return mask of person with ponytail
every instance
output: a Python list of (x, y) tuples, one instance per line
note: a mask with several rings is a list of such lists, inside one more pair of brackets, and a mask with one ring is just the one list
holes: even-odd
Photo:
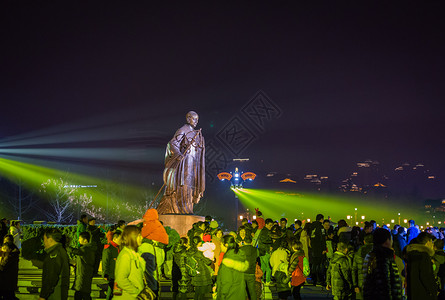
[(249, 264), (244, 253), (240, 249), (234, 237), (229, 235), (223, 237), (221, 244), (221, 251), (225, 252), (217, 277), (217, 299), (226, 300), (246, 300), (246, 288), (244, 280), (244, 272), (248, 270)]

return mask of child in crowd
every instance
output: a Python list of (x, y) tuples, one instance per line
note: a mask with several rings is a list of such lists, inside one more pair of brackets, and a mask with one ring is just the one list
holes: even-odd
[(346, 300), (351, 299), (353, 292), (352, 276), (351, 271), (352, 270), (350, 261), (347, 255), (348, 253), (348, 244), (340, 241), (337, 245), (337, 250), (334, 254), (327, 271), (327, 288), (328, 290), (332, 289), (332, 294), (335, 300)]
[(307, 276), (309, 276), (310, 272), (309, 266), (309, 262), (305, 255), (303, 248), (303, 244), (299, 241), (294, 241), (292, 244), (291, 249), (293, 253), (290, 259), (288, 272), (291, 276), (292, 295), (295, 300), (300, 300), (301, 298), (300, 291), (306, 280)]
[(327, 248), (326, 257), (328, 261), (329, 262), (332, 258), (334, 255), (334, 249), (336, 249), (334, 239), (334, 230), (332, 227), (328, 229), (327, 234), (326, 246)]

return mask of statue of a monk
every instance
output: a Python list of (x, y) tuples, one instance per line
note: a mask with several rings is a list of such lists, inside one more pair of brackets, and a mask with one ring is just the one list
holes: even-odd
[(194, 130), (198, 122), (198, 114), (193, 111), (189, 111), (186, 116), (187, 124), (178, 129), (173, 137), (167, 145), (165, 157), (165, 167), (163, 175), (163, 179), (166, 187), (160, 203), (157, 209), (159, 214), (193, 214), (193, 205), (198, 203), (204, 192), (205, 188), (205, 148), (204, 139), (200, 130)]

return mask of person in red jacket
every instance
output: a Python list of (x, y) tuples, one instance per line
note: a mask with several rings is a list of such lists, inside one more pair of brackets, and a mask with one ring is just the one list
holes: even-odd
[(291, 279), (292, 293), (293, 299), (297, 300), (301, 299), (300, 293), (301, 287), (305, 284), (306, 279), (310, 272), (309, 267), (309, 262), (304, 253), (302, 243), (299, 241), (294, 241), (291, 247), (293, 252), (290, 260), (289, 265), (288, 273), (291, 274)]
[(102, 257), (102, 265), (104, 278), (108, 281), (108, 287), (106, 299), (108, 300), (113, 298), (113, 290), (115, 278), (115, 267), (117, 258), (120, 251), (119, 246), (121, 242), (121, 231), (115, 231), (112, 237), (112, 241), (109, 244), (105, 245)]
[(262, 213), (263, 212), (259, 211), (259, 208), (255, 208), (256, 214), (256, 220), (258, 224), (258, 228), (259, 230), (263, 228), (265, 225), (265, 221), (263, 217), (262, 218)]

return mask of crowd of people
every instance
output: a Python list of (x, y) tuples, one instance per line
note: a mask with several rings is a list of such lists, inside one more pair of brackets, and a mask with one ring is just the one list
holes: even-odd
[[(225, 233), (210, 216), (194, 224), (187, 234), (171, 245), (166, 229), (159, 220), (156, 209), (148, 209), (140, 222), (130, 225), (121, 220), (107, 232), (95, 224), (95, 219), (82, 215), (77, 224), (77, 247), (69, 247), (58, 228), (50, 228), (44, 232), (43, 241), (46, 254), (43, 263), (42, 284), (40, 299), (67, 299), (70, 286), (70, 265), (74, 266), (75, 281), (71, 288), (75, 290), (74, 299), (91, 299), (92, 277), (101, 276), (108, 282), (107, 299), (136, 299), (143, 296), (148, 299), (160, 297), (160, 279), (171, 279), (173, 299), (186, 299), (192, 292), (195, 299), (205, 299), (210, 295), (217, 299), (262, 299), (264, 287), (273, 285), (280, 299), (301, 299), (301, 288), (305, 285), (313, 285), (330, 291), (335, 299), (444, 299), (445, 268), (444, 235), (442, 228), (430, 227), (421, 232), (413, 220), (409, 221), (409, 229), (396, 224), (391, 230), (385, 226), (378, 227), (375, 221), (365, 222), (363, 228), (356, 226), (350, 227), (344, 219), (335, 223), (318, 213), (313, 223), (297, 220), (289, 225), (287, 219), (283, 218), (277, 221), (265, 217), (257, 210), (255, 220), (242, 219), (242, 224), (236, 231)], [(0, 299), (16, 299), (14, 293), (17, 286), (18, 266), (20, 251), (20, 225), (15, 223), (10, 226), (2, 219), (1, 232), (3, 239), (0, 255)]]

